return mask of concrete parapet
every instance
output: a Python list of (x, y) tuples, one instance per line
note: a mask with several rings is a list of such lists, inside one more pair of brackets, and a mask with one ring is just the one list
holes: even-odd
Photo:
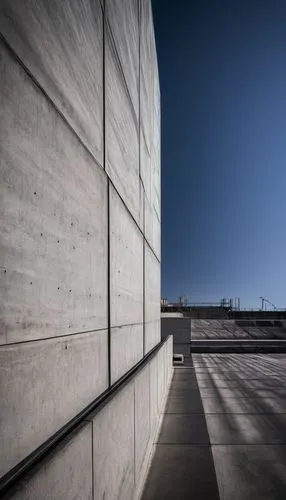
[(42, 498), (52, 500), (70, 500), (76, 498), (83, 500), (138, 500), (141, 496), (158, 433), (173, 372), (172, 363), (172, 344), (173, 340), (170, 336), (156, 354), (130, 381), (97, 413), (91, 416), (59, 446), (42, 461), (40, 465), (26, 476), (12, 493), (3, 498), (14, 500), (38, 500)]

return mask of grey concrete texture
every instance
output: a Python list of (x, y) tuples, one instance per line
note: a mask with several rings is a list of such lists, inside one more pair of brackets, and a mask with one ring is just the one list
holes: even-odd
[(232, 499), (239, 500), (259, 499), (268, 500), (282, 500), (285, 498), (286, 484), (286, 446), (264, 445), (252, 445), (239, 445), (217, 446), (213, 447), (213, 454), (220, 493), (220, 500), (228, 500)]
[[(1, 207), (5, 220), (1, 243), (1, 288), (4, 292), (1, 311), (0, 356), (3, 360), (1, 386), (2, 429), (6, 456), (1, 463), (0, 475), (16, 464), (107, 388), (109, 370), (112, 384), (160, 341), (160, 92), (154, 32), (150, 0), (98, 1), (4, 0), (1, 4), (0, 26), (3, 37), (1, 41), (1, 145)], [(150, 429), (155, 428), (171, 371), (173, 346), (169, 343), (155, 366), (156, 379), (150, 390)], [(144, 140), (148, 158), (146, 165), (139, 149), (139, 137)], [(122, 483), (122, 498), (129, 493), (129, 476)], [(148, 247), (147, 268), (144, 275), (145, 247)], [(139, 78), (142, 78), (142, 91), (139, 96)], [(143, 301), (144, 279), (147, 287)], [(142, 446), (138, 452), (142, 461)]]
[(14, 500), (73, 500), (77, 499), (86, 500), (93, 500), (92, 467), (92, 423), (86, 423), (70, 440), (66, 442), (59, 448), (55, 449), (52, 455), (45, 459), (43, 463), (20, 483), (9, 499)]
[(145, 354), (147, 354), (151, 349), (157, 345), (160, 340), (161, 331), (160, 324), (160, 320), (155, 321), (147, 322), (145, 324)]
[[(175, 368), (161, 429), (154, 456), (151, 464), (142, 499), (147, 500), (200, 498), (212, 500), (219, 498), (214, 466), (210, 446), (208, 433), (198, 386), (193, 368)], [(187, 391), (182, 397), (178, 390), (178, 384), (192, 384), (196, 383), (195, 389)], [(170, 394), (175, 391), (175, 398)]]
[[(106, 18), (111, 31), (114, 45), (116, 48), (117, 56), (120, 62), (124, 76), (128, 92), (134, 112), (138, 121), (139, 109), (139, 21), (139, 2), (132, 0), (123, 0), (119, 1), (109, 0), (105, 0), (106, 12)], [(150, 66), (146, 60), (146, 66)]]
[(95, 499), (103, 498), (107, 500), (111, 499), (126, 500), (131, 500), (134, 493), (135, 474), (134, 453), (135, 449), (134, 404), (134, 381), (122, 391), (97, 415), (93, 421), (93, 451), (94, 473), (94, 495)]
[[(138, 483), (142, 469), (142, 465), (151, 433), (151, 427), (150, 416), (151, 412), (150, 403), (151, 399), (150, 398), (151, 387), (150, 380), (150, 365), (149, 363), (136, 378), (135, 381), (135, 482)], [(156, 402), (153, 397), (152, 401), (155, 406)]]
[[(170, 354), (172, 346), (171, 338), (162, 347), (158, 353), (126, 387), (98, 414), (93, 418), (93, 452), (94, 474), (94, 499), (103, 498), (107, 500), (125, 500), (137, 498), (137, 489), (146, 472), (148, 462), (146, 454), (150, 453), (151, 438), (157, 433), (161, 408), (160, 404), (164, 401), (168, 387), (167, 383), (172, 373), (172, 358)], [(168, 378), (164, 384), (164, 373), (168, 374)]]
[[(111, 327), (115, 326), (139, 323), (143, 323), (143, 237), (141, 233), (133, 220), (130, 216), (115, 190), (111, 186), (110, 191), (110, 297), (111, 303), (110, 307), (111, 321)], [(157, 278), (160, 279), (160, 273)]]
[(143, 357), (143, 322), (142, 324), (132, 325), (128, 325), (111, 328), (111, 344), (110, 348), (111, 354), (111, 382), (112, 384), (122, 376)]
[(158, 360), (157, 356), (151, 360), (149, 370), (150, 368), (150, 426), (151, 430), (154, 430), (159, 417), (158, 398)]
[(185, 356), (191, 355), (190, 354), (191, 350), (190, 345), (189, 343), (175, 343), (173, 348), (174, 354), (182, 354)]
[(2, 0), (1, 5), (0, 27), (2, 33), (19, 58), (23, 61), (25, 65), (95, 157), (97, 162), (103, 166), (103, 82), (102, 78), (103, 64), (103, 15), (99, 0), (72, 1), (68, 0), (39, 0), (35, 3), (28, 0)]
[(6, 473), (57, 431), (106, 389), (108, 384), (107, 343), (107, 330), (94, 332), (38, 342), (32, 342), (0, 347), (0, 386), (1, 418), (0, 423), (1, 449), (6, 451), (0, 454), (0, 477)]
[(0, 343), (9, 343), (56, 336), (107, 327), (107, 182), (102, 170), (94, 167), (93, 161), (48, 101), (1, 43), (1, 72), (4, 76), (1, 83), (1, 90), (4, 96), (1, 107), (1, 182), (3, 226), (1, 241), (1, 278), (3, 289), (1, 308), (1, 322)]
[(207, 446), (193, 445), (163, 444), (158, 444), (156, 450), (153, 460), (142, 500), (187, 500), (191, 499), (214, 500), (218, 500), (219, 497), (215, 487), (215, 477), (212, 457)]
[[(285, 448), (286, 438), (286, 412), (285, 374), (286, 354), (243, 355), (235, 354), (194, 354), (193, 359), (202, 398), (213, 455), (220, 496), (222, 500), (236, 499), (241, 500), (261, 498), (268, 500), (285, 498), (286, 484), (285, 480), (286, 462)], [(224, 385), (233, 383), (233, 389), (223, 389)], [(269, 388), (264, 390), (258, 389), (268, 382)], [(208, 384), (208, 390), (203, 386), (206, 380)]]
[(161, 226), (159, 218), (154, 209), (154, 207), (149, 200), (145, 196), (145, 236), (148, 242), (160, 262), (161, 252), (161, 239), (160, 226)]
[(136, 116), (133, 111), (133, 107), (130, 101), (130, 97), (127, 89), (121, 67), (119, 63), (113, 41), (112, 34), (107, 28), (105, 54), (106, 52), (106, 116), (106, 169), (108, 174), (117, 190), (131, 212), (137, 223), (142, 219), (140, 212), (140, 194), (139, 171), (139, 129)]
[[(140, 15), (141, 15), (140, 50), (140, 54), (141, 58), (140, 63), (140, 108), (142, 145), (149, 159), (151, 158), (151, 152), (152, 144), (154, 139), (152, 134), (154, 123), (154, 98), (155, 96), (153, 88), (154, 70), (154, 66), (149, 64), (152, 57), (153, 29), (151, 3), (147, 0), (142, 0), (140, 3), (141, 10)], [(151, 179), (150, 176), (150, 163), (148, 168), (141, 169), (141, 173), (148, 199), (151, 199), (150, 184)]]
[(191, 339), (191, 321), (189, 318), (179, 317), (171, 317), (173, 318), (161, 317), (161, 332), (162, 338), (166, 338), (169, 335), (173, 335), (174, 345), (178, 343), (189, 343)]
[(282, 322), (280, 325), (275, 325), (275, 321), (258, 321), (236, 320), (192, 319), (191, 322), (191, 338), (194, 340), (207, 339), (211, 340), (222, 339), (236, 339), (255, 340), (259, 339), (263, 340), (272, 339), (272, 340), (285, 339), (286, 337)]
[(147, 244), (145, 242), (145, 309), (145, 322), (160, 321), (160, 298), (161, 294), (160, 271), (160, 264)]

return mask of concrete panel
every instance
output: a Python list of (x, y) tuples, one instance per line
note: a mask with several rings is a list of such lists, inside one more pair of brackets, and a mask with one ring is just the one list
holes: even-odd
[(151, 158), (153, 123), (153, 99), (154, 101), (153, 83), (151, 55), (152, 29), (153, 30), (151, 11), (151, 2), (148, 0), (141, 0), (141, 24), (140, 47), (141, 66), (140, 71), (140, 108), (141, 128), (140, 132), (141, 136), (140, 146), (141, 144), (141, 175), (144, 185), (147, 198), (150, 202), (151, 198)]
[(93, 154), (98, 162), (103, 166), (103, 42), (102, 9), (98, 0), (73, 1), (67, 0), (38, 0), (34, 2), (27, 0), (2, 0), (1, 5), (0, 27), (2, 33), (19, 57)]
[(161, 250), (161, 229), (160, 231), (161, 225), (159, 219), (156, 213), (153, 205), (151, 205), (150, 201), (145, 196), (145, 230), (144, 234), (149, 244), (159, 260), (160, 260)]
[(174, 343), (186, 342), (190, 341), (191, 329), (191, 320), (188, 318), (173, 318), (161, 317), (162, 338), (166, 338), (169, 335), (173, 335)]
[(285, 498), (286, 484), (286, 447), (266, 444), (252, 445), (233, 445), (229, 444), (226, 446), (213, 446), (212, 451), (214, 458), (215, 467), (220, 496), (220, 500), (227, 500), (234, 498), (237, 500), (244, 500), (248, 498), (268, 500)]
[(157, 371), (158, 375), (157, 381), (158, 387), (158, 401), (157, 399), (158, 405), (158, 409), (159, 415), (162, 411), (162, 405), (164, 397), (165, 388), (164, 387), (164, 363), (163, 348), (158, 352), (157, 359), (158, 367)]
[(143, 237), (136, 225), (130, 216), (115, 190), (111, 186), (110, 191), (110, 271), (111, 275), (110, 282), (111, 304), (111, 326), (117, 326), (126, 324), (143, 323)]
[(0, 347), (0, 392), (1, 410), (0, 433), (2, 437), (2, 443), (1, 447), (6, 453), (1, 455), (0, 466), (0, 477), (34, 450), (107, 388), (108, 382), (107, 351), (107, 330), (94, 332), (38, 342), (32, 342)]
[(147, 353), (160, 342), (161, 337), (160, 326), (160, 320), (156, 321), (154, 321), (146, 323), (145, 324), (145, 354)]
[(122, 69), (130, 97), (137, 117), (139, 109), (139, 14), (139, 1), (129, 0), (122, 0), (118, 1), (110, 0), (106, 0), (106, 17), (112, 36), (113, 42), (116, 48), (117, 55)]
[(161, 184), (160, 153), (160, 143), (158, 149), (152, 148), (151, 159), (151, 200), (154, 211), (156, 216), (159, 221), (161, 220)]
[(150, 362), (150, 422), (151, 434), (153, 433), (156, 427), (159, 415), (158, 410), (158, 361), (157, 356)]
[(135, 479), (136, 485), (139, 481), (143, 462), (150, 436), (150, 366), (148, 364), (135, 379)]
[(154, 31), (152, 31), (151, 36), (152, 36), (151, 49), (151, 58), (153, 81), (153, 132), (152, 137), (153, 141), (153, 145), (156, 151), (160, 153), (161, 145), (161, 107), (160, 100), (161, 102), (160, 91), (160, 87), (158, 66), (157, 59), (156, 51), (155, 38)]
[(147, 244), (145, 242), (145, 321), (147, 322), (156, 321), (160, 320), (160, 303), (161, 287), (160, 272), (161, 268), (160, 264)]
[(168, 383), (172, 378), (174, 370), (173, 369), (173, 337), (170, 337), (167, 342), (167, 346), (168, 368)]
[[(146, 197), (150, 205), (151, 195), (151, 157), (148, 151), (145, 143), (142, 137), (142, 132), (141, 130), (140, 152), (140, 172), (144, 187), (145, 191)], [(150, 231), (150, 227), (147, 227), (146, 229)], [(150, 240), (150, 236), (151, 232), (149, 235)], [(149, 225), (150, 226), (150, 222)], [(145, 231), (145, 227), (144, 230)]]
[(59, 448), (55, 449), (52, 455), (46, 458), (40, 467), (33, 471), (33, 475), (26, 477), (17, 490), (10, 497), (11, 500), (37, 500), (41, 499), (50, 500), (72, 500), (76, 499), (87, 500), (93, 500), (92, 485), (92, 423), (84, 425), (72, 438)]
[(107, 29), (106, 40), (106, 150), (106, 170), (113, 183), (137, 222), (138, 224), (140, 220), (140, 193), (139, 170), (139, 129), (136, 115), (134, 113), (118, 61), (116, 52), (110, 32)]
[(1, 315), (1, 343), (8, 343), (106, 328), (107, 320), (107, 189), (105, 174), (95, 163), (45, 97), (2, 45), (1, 49), (2, 88), (5, 98), (2, 99), (1, 140), (2, 147), (1, 182), (3, 224), (1, 243), (3, 293)]
[(174, 354), (177, 354), (190, 355), (191, 351), (191, 347), (190, 344), (186, 344), (174, 343), (173, 350)]
[(140, 190), (139, 209), (139, 214), (138, 225), (142, 232), (144, 232), (144, 203), (145, 197), (144, 186), (141, 179), (140, 180)]
[(113, 399), (93, 420), (94, 471), (94, 499), (117, 500), (131, 500), (133, 496), (134, 486), (134, 382), (132, 382)]
[(111, 329), (111, 381), (113, 383), (126, 373), (130, 369), (143, 357), (143, 323), (138, 325), (129, 325)]
[[(174, 444), (170, 445), (166, 444), (162, 445), (158, 444), (156, 450), (142, 499), (143, 500), (183, 500), (192, 499), (219, 500), (213, 461), (210, 450), (207, 446), (183, 445)], [(230, 495), (227, 497), (227, 500), (238, 498)], [(254, 498), (263, 498), (263, 496), (251, 497)], [(246, 495), (243, 500), (247, 499)]]

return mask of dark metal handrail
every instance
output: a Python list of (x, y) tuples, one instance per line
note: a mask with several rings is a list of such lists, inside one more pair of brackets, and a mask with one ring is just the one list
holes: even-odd
[(22, 480), (25, 474), (29, 472), (53, 451), (59, 445), (79, 428), (84, 421), (93, 417), (123, 389), (125, 385), (131, 381), (156, 354), (167, 341), (169, 336), (158, 344), (125, 374), (86, 407), (39, 447), (7, 473), (0, 479), (0, 495), (6, 494), (15, 487), (18, 481)]

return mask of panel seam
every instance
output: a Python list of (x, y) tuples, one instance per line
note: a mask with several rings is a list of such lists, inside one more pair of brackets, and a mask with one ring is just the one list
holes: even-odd
[(86, 144), (63, 113), (58, 107), (57, 105), (44, 88), (15, 51), (7, 40), (1, 32), (0, 34), (0, 38), (3, 44), (9, 52), (32, 81), (33, 83), (49, 102), (57, 113), (60, 116), (67, 126), (72, 132), (79, 142), (84, 149), (96, 164), (98, 167), (102, 168), (101, 163), (96, 159), (95, 155), (91, 152), (89, 148)]

